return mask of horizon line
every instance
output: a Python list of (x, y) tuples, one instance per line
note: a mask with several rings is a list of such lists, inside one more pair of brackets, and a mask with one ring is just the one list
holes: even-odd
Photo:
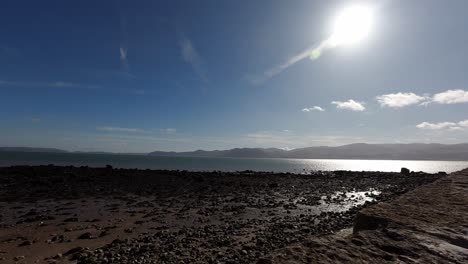
[(21, 146), (0, 146), (0, 150), (8, 148), (27, 149), (46, 149), (62, 151), (72, 153), (80, 152), (85, 153), (99, 153), (122, 154), (149, 154), (155, 152), (182, 153), (187, 152), (208, 151), (206, 152), (215, 151), (225, 151), (237, 149), (275, 149), (287, 152), (299, 149), (312, 148), (318, 148), (322, 147), (331, 148), (335, 148), (353, 145), (445, 145), (447, 146), (468, 144), (468, 142), (448, 144), (442, 143), (435, 143), (437, 142), (427, 143), (416, 142), (410, 143), (371, 143), (355, 142), (357, 143), (352, 143), (340, 145), (332, 146), (321, 145), (296, 148), (287, 149), (278, 147), (236, 147), (228, 149), (215, 149), (211, 150), (201, 149), (179, 151), (171, 150), (155, 150), (148, 152), (117, 152), (97, 150), (92, 151), (76, 150), (71, 150), (63, 149), (55, 147), (41, 147), (27, 146), (29, 147)]

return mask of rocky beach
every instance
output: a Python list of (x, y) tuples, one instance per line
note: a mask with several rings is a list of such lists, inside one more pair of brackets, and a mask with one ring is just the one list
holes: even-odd
[(264, 263), (292, 264), (305, 263), (462, 263), (468, 263), (468, 169), (452, 174), (437, 181), (417, 188), (390, 201), (378, 204), (362, 209), (356, 216), (352, 235), (342, 237), (334, 235), (310, 238), (295, 245), (275, 251)]
[[(443, 173), (431, 174), (403, 170), (402, 173), (337, 171), (300, 174), (244, 171), (240, 172), (200, 172), (128, 169), (77, 167), (48, 166), (17, 166), (0, 168), (0, 263), (293, 263), (307, 263), (313, 260), (323, 262), (350, 261), (354, 257), (339, 250), (353, 249), (355, 258), (366, 259), (371, 263), (375, 260), (395, 261), (400, 252), (379, 235), (366, 235), (370, 230), (397, 237), (401, 236), (391, 224), (383, 230), (377, 216), (400, 209), (388, 205), (400, 201), (410, 204), (419, 200), (414, 198), (410, 201), (405, 196), (450, 178)], [(373, 248), (372, 236), (379, 238), (380, 251)], [(466, 239), (459, 243), (466, 251)], [(409, 215), (414, 208), (403, 208)], [(390, 250), (382, 250), (382, 245), (388, 245)], [(406, 256), (417, 260), (417, 254)], [(327, 247), (328, 251), (313, 251)], [(409, 237), (407, 243), (418, 239)], [(456, 262), (459, 258), (447, 259)]]

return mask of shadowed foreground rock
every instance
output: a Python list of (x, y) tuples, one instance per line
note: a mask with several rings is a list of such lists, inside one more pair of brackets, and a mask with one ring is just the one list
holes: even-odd
[(289, 247), (275, 251), (267, 258), (260, 260), (259, 263), (335, 263), (339, 262), (374, 263), (468, 263), (468, 169), (453, 174), (430, 184), (422, 186), (395, 199), (390, 202), (378, 204), (361, 210), (356, 217), (353, 234), (347, 237), (331, 236), (309, 240), (299, 245)]

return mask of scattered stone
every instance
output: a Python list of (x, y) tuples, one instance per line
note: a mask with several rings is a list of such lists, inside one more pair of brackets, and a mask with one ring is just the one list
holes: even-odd
[(16, 256), (12, 259), (15, 261), (20, 261), (25, 259), (25, 256)]

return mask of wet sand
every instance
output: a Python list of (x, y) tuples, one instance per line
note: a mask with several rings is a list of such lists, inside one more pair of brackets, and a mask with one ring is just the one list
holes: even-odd
[(349, 234), (357, 213), (362, 209), (383, 201), (389, 201), (417, 187), (442, 178), (443, 174), (412, 173), (408, 174), (376, 172), (317, 172), (306, 175), (260, 172), (241, 172), (237, 173), (137, 170), (102, 168), (41, 166), (0, 168), (0, 263), (245, 263), (268, 262), (271, 254), (277, 250), (315, 238), (336, 234), (341, 235)]

